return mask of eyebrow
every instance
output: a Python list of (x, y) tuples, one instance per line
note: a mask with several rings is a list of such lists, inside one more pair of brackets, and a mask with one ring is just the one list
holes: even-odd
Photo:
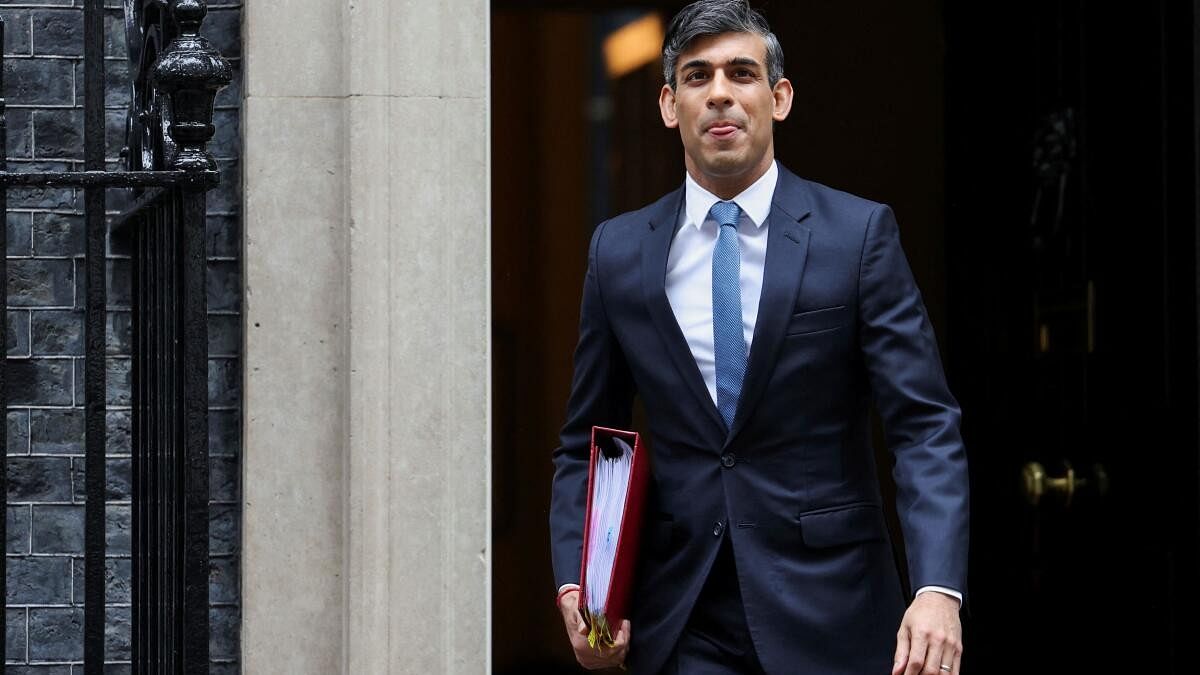
[[(739, 57), (734, 57), (728, 60), (726, 65), (735, 66), (733, 65), (753, 66), (758, 67), (760, 64), (754, 59), (750, 57), (741, 56)], [(700, 68), (711, 67), (711, 62), (704, 59), (694, 59), (687, 62), (681, 66), (681, 70), (685, 70), (691, 68)]]
[(727, 65), (759, 66), (759, 64), (754, 58), (744, 57), (734, 57), (728, 61)]

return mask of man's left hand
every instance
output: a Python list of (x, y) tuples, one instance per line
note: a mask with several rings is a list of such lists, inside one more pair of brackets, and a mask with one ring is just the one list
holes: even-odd
[(897, 644), (892, 675), (960, 675), (960, 667), (963, 648), (959, 615), (960, 603), (956, 598), (936, 591), (928, 591), (917, 596), (904, 615), (897, 637)]

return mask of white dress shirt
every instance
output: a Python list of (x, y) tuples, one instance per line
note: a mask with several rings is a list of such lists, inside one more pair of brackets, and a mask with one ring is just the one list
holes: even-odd
[[(720, 198), (700, 186), (688, 173), (685, 178), (684, 204), (668, 256), (665, 283), (665, 289), (670, 305), (714, 403), (717, 399), (712, 314), (712, 257), (721, 226), (708, 213)], [(739, 273), (743, 330), (749, 355), (760, 302), (767, 245), (768, 218), (779, 175), (777, 163), (772, 162), (767, 171), (751, 185), (731, 200), (739, 206), (741, 213), (737, 229), (741, 260)], [(938, 591), (963, 601), (961, 593), (945, 587), (925, 586), (916, 591), (916, 595), (930, 591)], [(559, 588), (560, 594), (576, 585), (565, 584)]]
[[(708, 213), (720, 198), (703, 188), (688, 174), (685, 179), (684, 205), (668, 256), (665, 283), (665, 289), (676, 320), (687, 342), (713, 401), (717, 401), (712, 306), (712, 258), (721, 226)], [(767, 244), (767, 221), (778, 177), (778, 167), (773, 161), (767, 171), (750, 186), (731, 200), (739, 206), (741, 214), (737, 229), (741, 260), (739, 273), (743, 331), (749, 356), (760, 301)]]

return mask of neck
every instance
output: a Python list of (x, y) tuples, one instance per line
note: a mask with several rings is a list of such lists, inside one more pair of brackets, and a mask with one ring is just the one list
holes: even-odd
[(765, 174), (774, 161), (773, 154), (769, 152), (760, 164), (747, 171), (736, 174), (726, 175), (712, 175), (699, 170), (689, 157), (685, 156), (685, 167), (689, 175), (702, 187), (723, 200), (731, 200), (750, 186)]

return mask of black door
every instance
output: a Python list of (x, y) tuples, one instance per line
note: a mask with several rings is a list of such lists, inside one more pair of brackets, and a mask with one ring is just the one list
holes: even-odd
[(1006, 3), (947, 3), (948, 351), (954, 389), (963, 403), (972, 470), (973, 541), (967, 640), (967, 673), (1198, 672), (1191, 616), (1197, 597), (1197, 408), (1194, 15), (1192, 2), (1098, 3), (1081, 0)]

